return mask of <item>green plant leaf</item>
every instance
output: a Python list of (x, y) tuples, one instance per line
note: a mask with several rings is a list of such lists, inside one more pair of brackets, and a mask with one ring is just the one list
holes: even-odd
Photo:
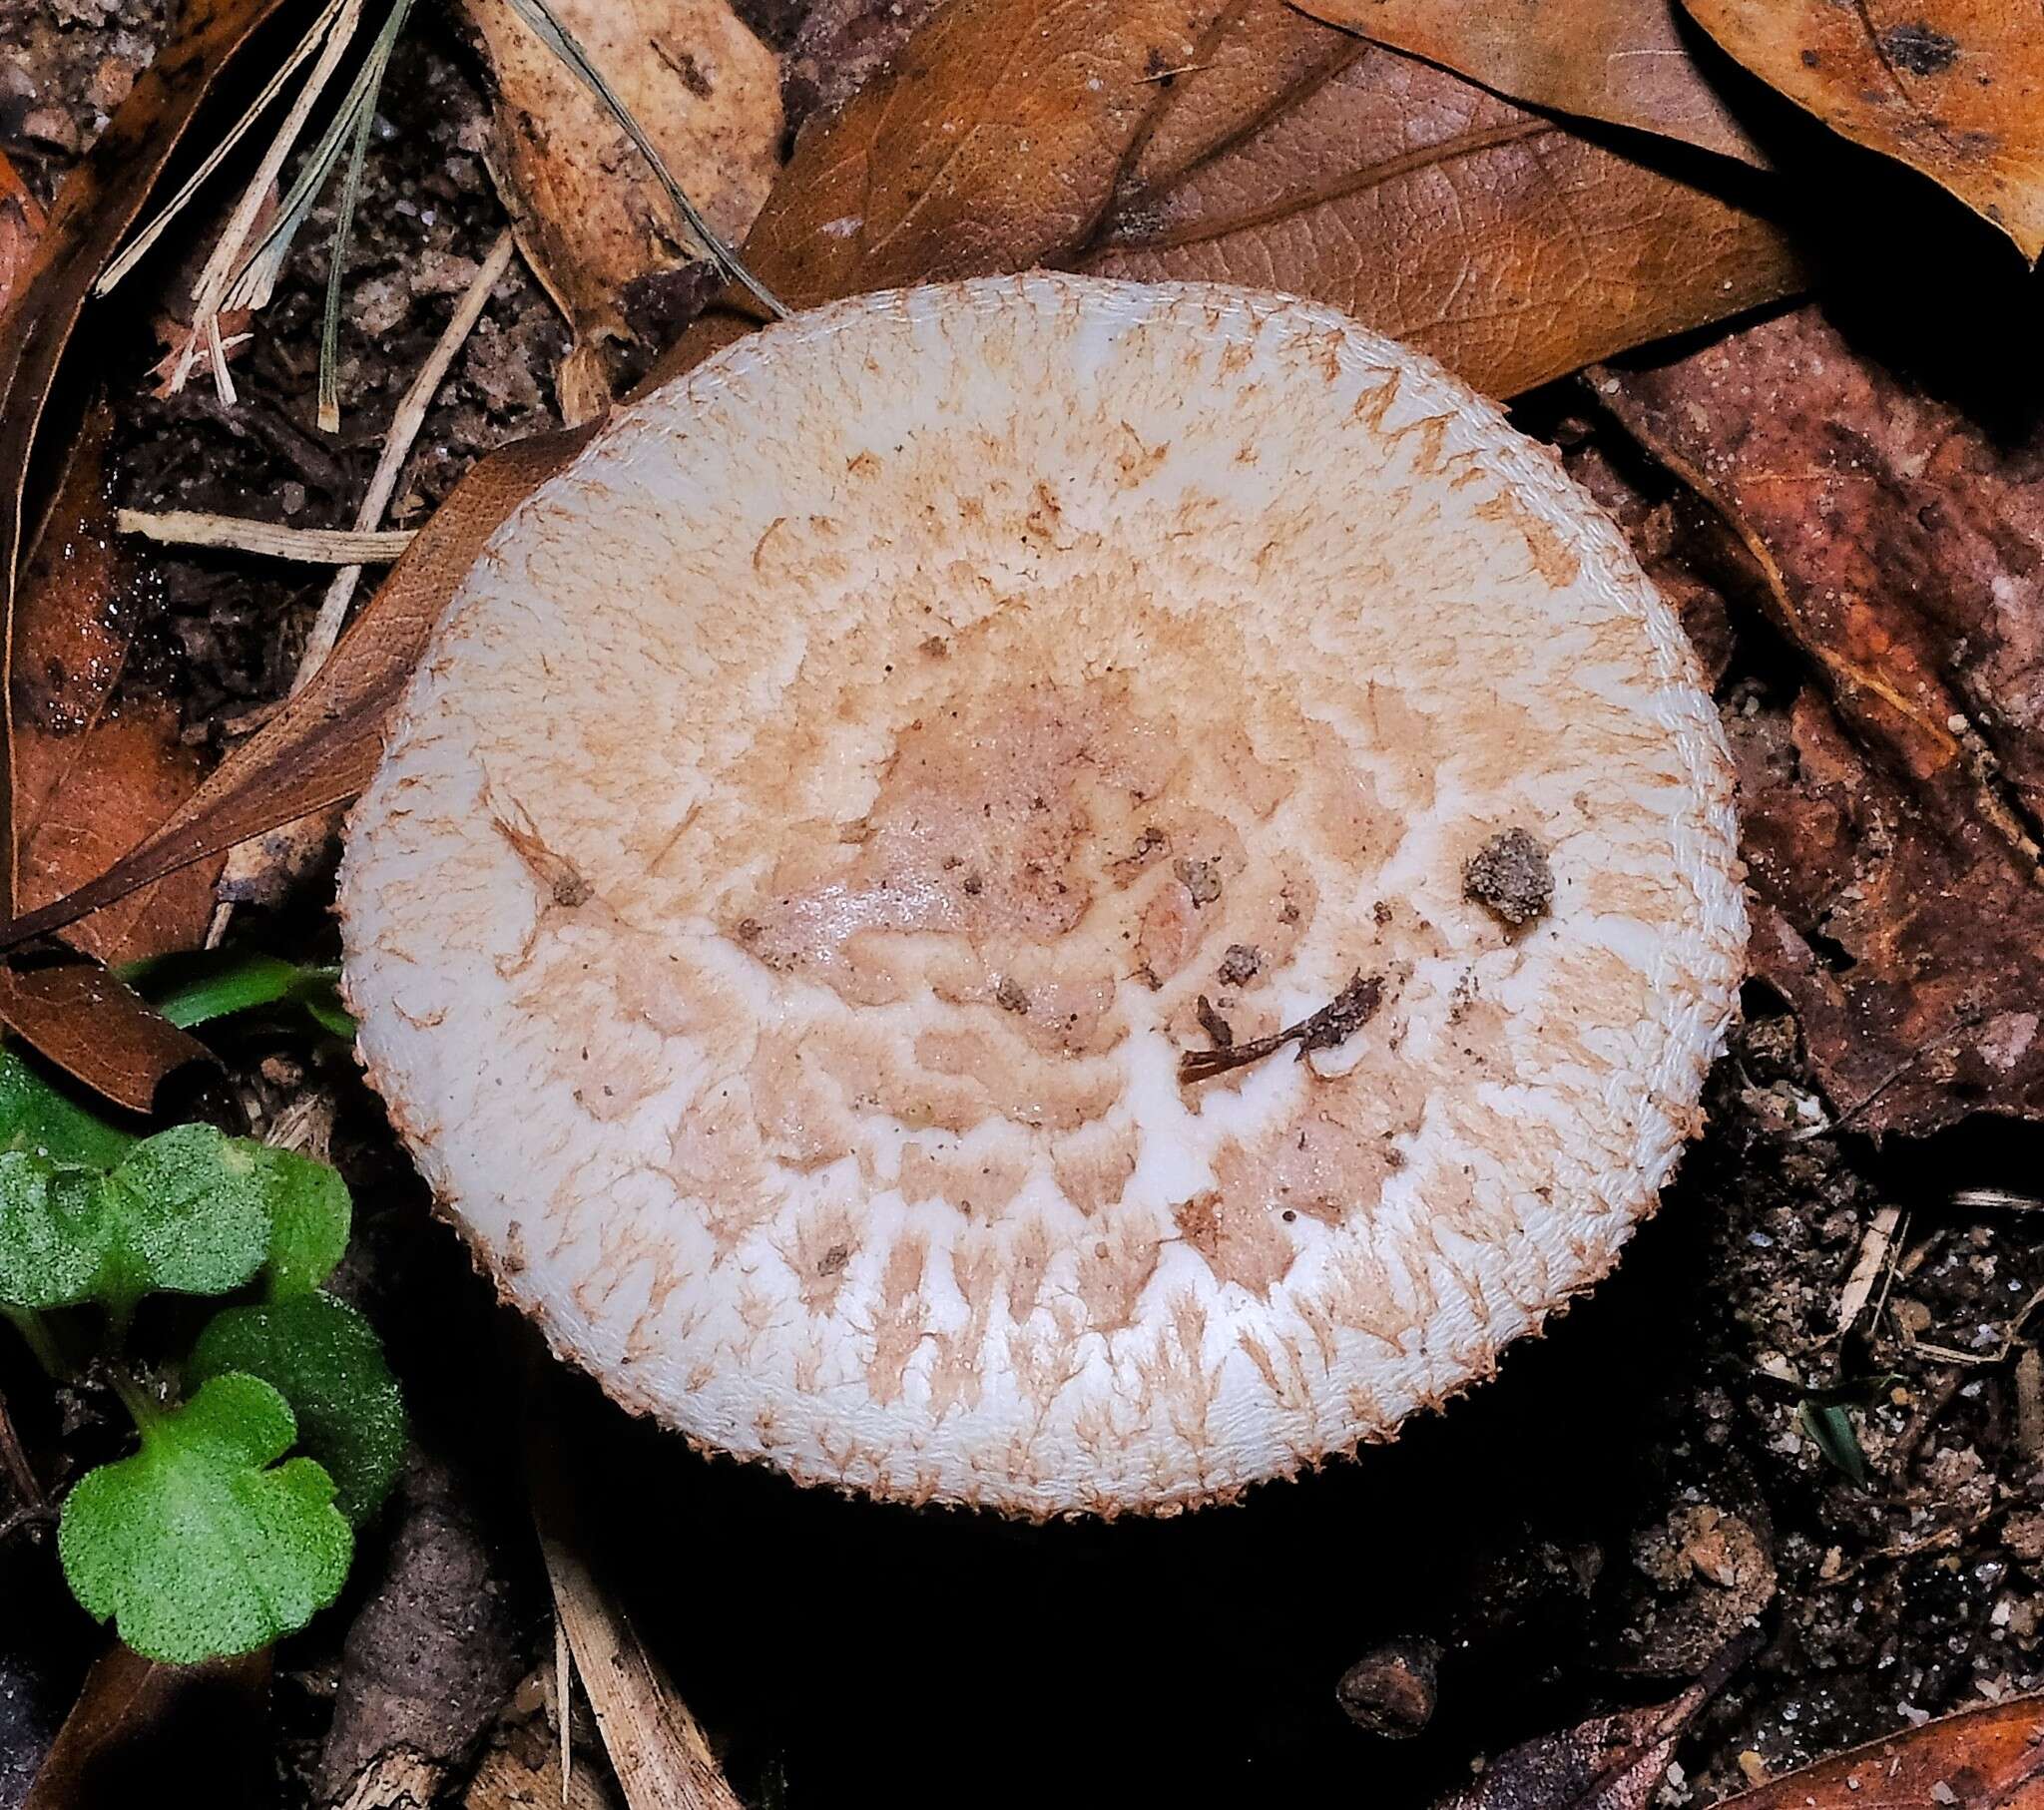
[(1797, 1418), (1801, 1426), (1828, 1462), (1862, 1491), (1869, 1487), (1866, 1462), (1850, 1417), (1844, 1408), (1807, 1398), (1800, 1405)]
[(348, 1039), (354, 1035), (354, 1021), (339, 1005), (336, 987), (339, 969), (329, 965), (301, 965), (253, 950), (198, 950), (175, 953), (132, 965), (121, 972), (171, 1023), (184, 1030), (239, 1013), (269, 1007), (298, 1007), (323, 1029)]
[(80, 1602), (99, 1619), (112, 1618), (123, 1641), (146, 1656), (176, 1664), (253, 1650), (302, 1626), (340, 1592), (352, 1554), (353, 1533), (334, 1505), (334, 1483), (318, 1464), (304, 1457), (275, 1465), (296, 1434), (291, 1410), (274, 1387), (251, 1375), (226, 1375), (210, 1381), (181, 1410), (141, 1413), (142, 1448), (135, 1456), (87, 1474), (64, 1503), (58, 1544), (65, 1575)]
[(351, 1227), (351, 1199), (343, 1179), (333, 1167), (286, 1150), (254, 1143), (239, 1143), (256, 1164), (257, 1179), (270, 1221), (267, 1266), (271, 1299), (303, 1294), (315, 1289), (331, 1272), (343, 1255)]
[(299, 1447), (329, 1473), (337, 1488), (336, 1507), (358, 1527), (379, 1509), (401, 1468), (406, 1442), (406, 1423), (401, 1398), (374, 1332), (359, 1311), (329, 1295), (315, 1291), (264, 1304), (224, 1309), (200, 1335), (186, 1367), (187, 1385), (195, 1388), (227, 1373), (249, 1373), (272, 1385), (284, 1398), (296, 1418)]
[(225, 1136), (212, 1127), (196, 1124), (176, 1127), (141, 1141), (106, 1179), (111, 1236), (93, 1292), (121, 1315), (146, 1293), (160, 1291), (206, 1294), (225, 1293), (250, 1279), (271, 1251), (272, 1187), (263, 1145)]
[(95, 1295), (111, 1239), (104, 1177), (96, 1171), (60, 1166), (27, 1151), (0, 1152), (0, 1306), (34, 1310), (69, 1305)]
[(113, 1167), (139, 1140), (139, 1136), (107, 1123), (74, 1102), (60, 1087), (48, 1080), (12, 1049), (0, 1049), (0, 1150), (33, 1151), (58, 1163), (100, 1168)]

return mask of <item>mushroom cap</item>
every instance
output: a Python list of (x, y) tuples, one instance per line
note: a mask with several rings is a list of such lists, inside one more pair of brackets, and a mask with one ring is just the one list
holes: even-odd
[[(769, 326), (629, 408), (506, 521), (441, 622), (350, 826), (341, 890), (348, 989), (369, 1074), (440, 1200), (505, 1293), (618, 1399), (715, 1448), (879, 1496), (991, 1505), (1030, 1517), (1195, 1506), (1351, 1449), (1492, 1370), (1498, 1350), (1605, 1272), (1677, 1159), (1734, 1003), (1746, 938), (1727, 749), (1680, 627), (1609, 523), (1540, 447), (1429, 360), (1322, 306), (1220, 286), (1130, 284), (1042, 274), (864, 295)], [(1530, 875), (1510, 916), (1478, 896), (1483, 850)], [(1234, 1044), (1188, 1081), (1187, 1053)]]

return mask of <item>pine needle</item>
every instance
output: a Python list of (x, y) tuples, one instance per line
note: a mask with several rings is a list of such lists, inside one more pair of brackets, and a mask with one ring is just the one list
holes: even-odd
[(336, 374), (338, 329), (344, 271), (350, 246), (366, 149), (382, 84), (394, 46), (409, 10), (410, 0), (396, 0), (372, 48), (367, 67), (371, 72), (354, 128), (331, 246), (322, 324), (317, 386), (317, 424), (322, 432), (337, 433), (340, 423)]
[(290, 77), (328, 36), (348, 0), (328, 0), (303, 37), (225, 136), (175, 194), (96, 279), (93, 294), (105, 295), (131, 272), (200, 189), (253, 128), (283, 89)]

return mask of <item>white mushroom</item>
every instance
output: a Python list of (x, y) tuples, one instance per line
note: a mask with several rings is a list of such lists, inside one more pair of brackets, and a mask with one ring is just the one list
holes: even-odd
[[(1498, 1350), (1605, 1272), (1676, 1161), (1736, 996), (1745, 934), (1726, 748), (1677, 624), (1607, 522), (1538, 447), (1429, 361), (1320, 306), (1212, 286), (1141, 286), (1040, 275), (857, 297), (765, 329), (630, 409), (506, 523), (442, 623), (351, 827), (341, 900), (363, 1058), (428, 1179), (504, 1292), (614, 1395), (709, 1446), (886, 1497), (985, 1504), (1031, 1516), (1193, 1506), (1373, 1440), (1493, 1368)], [(1517, 873), (1509, 908), (1480, 896), (1492, 872)]]

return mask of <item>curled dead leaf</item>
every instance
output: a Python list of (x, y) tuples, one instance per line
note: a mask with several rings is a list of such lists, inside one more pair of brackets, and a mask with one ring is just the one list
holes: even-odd
[(1722, 513), (1752, 554), (1774, 622), (1805, 659), (1810, 679), (1786, 713), (1735, 714), (1729, 725), (1740, 761), (1746, 851), (1762, 913), (1752, 945), (1757, 968), (1794, 1004), (1819, 1075), (1838, 1108), (1865, 1131), (1928, 1131), (1978, 1109), (2044, 1115), (2044, 887), (2037, 848), (2044, 787), (2044, 436), (2011, 444), (1862, 355), (1813, 307), (1760, 324), (1672, 364), (1599, 376), (1600, 395), (1642, 443)]
[(1768, 161), (1692, 55), (1692, 35), (1675, 0), (1299, 0), (1303, 11), (1392, 47), (1433, 61), (1522, 103), (1666, 136), (1764, 168)]
[(2044, 249), (2044, 32), (2028, 0), (1682, 0), (1691, 14), (1733, 58), (1844, 137), (1913, 167), (2003, 229), (2033, 264)]
[[(634, 336), (626, 306), (635, 286), (667, 282), (699, 256), (659, 184), (610, 114), (504, 0), (463, 0), (461, 12), (487, 63), (494, 104), (489, 165), (527, 259), (574, 328), (578, 342), (560, 388), (563, 411), (571, 423), (588, 418), (610, 400), (604, 369), (607, 344)], [(782, 121), (777, 61), (723, 0), (551, 0), (553, 10), (658, 147), (670, 170), (720, 233), (735, 242), (751, 226), (779, 167)]]

